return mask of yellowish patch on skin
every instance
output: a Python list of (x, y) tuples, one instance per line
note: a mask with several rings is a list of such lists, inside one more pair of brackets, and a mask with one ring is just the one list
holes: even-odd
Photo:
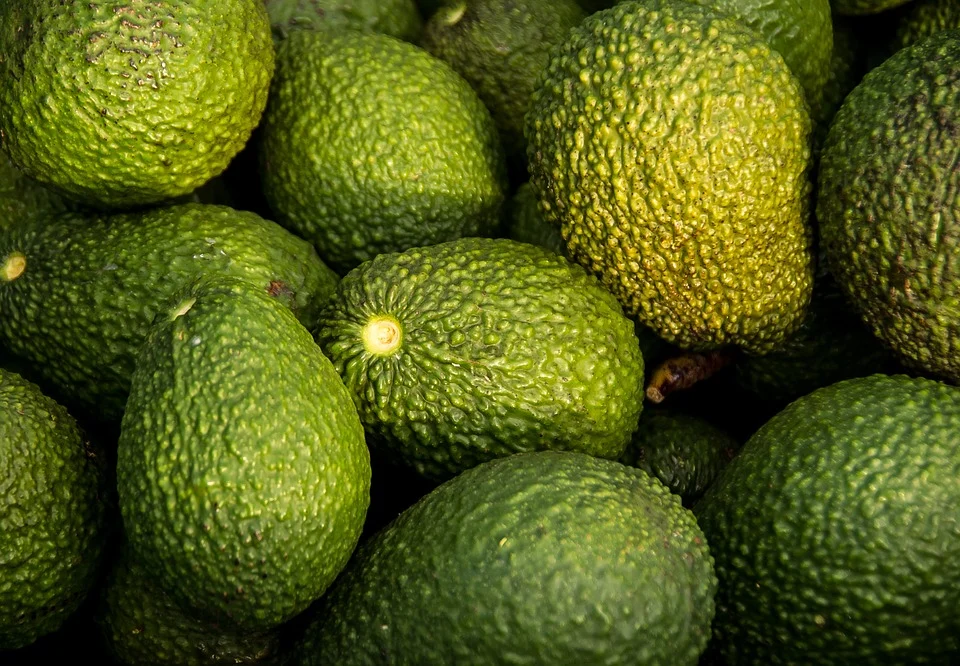
[(172, 315), (172, 319), (175, 319), (186, 314), (192, 307), (196, 303), (196, 298), (192, 298), (184, 301), (173, 311)]

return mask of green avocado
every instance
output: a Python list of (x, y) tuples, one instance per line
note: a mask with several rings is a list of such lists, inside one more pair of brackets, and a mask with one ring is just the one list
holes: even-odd
[(108, 208), (150, 205), (188, 193), (223, 171), (249, 138), (266, 105), (275, 58), (264, 0), (89, 0), (64, 2), (59, 0), (19, 0), (0, 3), (0, 144), (27, 175), (82, 203)]
[(475, 91), (450, 66), (416, 46), (386, 35), (348, 31), (335, 33), (296, 30), (283, 41), (278, 52), (278, 67), (261, 131), (260, 156), (264, 194), (276, 220), (315, 245), (322, 259), (341, 274), (378, 254), (443, 242), (466, 236), (492, 235), (498, 231), (507, 185), (505, 158), (495, 123)]
[(415, 43), (421, 38), (422, 20), (414, 0), (265, 0), (275, 40), (279, 41), (285, 38), (290, 31), (303, 29), (316, 30), (325, 29), (340, 31), (347, 29), (376, 32), (390, 35)]
[(629, 441), (642, 407), (644, 364), (633, 323), (625, 317), (616, 299), (581, 268), (546, 249), (506, 239), (467, 238), (399, 253), (382, 255), (358, 267), (345, 276), (321, 315), (315, 338), (335, 365), (354, 398), (366, 430), (389, 456), (428, 477), (443, 479), (489, 459), (517, 452), (544, 449), (574, 450), (616, 459)]
[(94, 411), (106, 420), (120, 420), (137, 352), (159, 306), (166, 298), (200, 274), (217, 272), (244, 277), (289, 305), (304, 323), (311, 326), (323, 300), (331, 294), (338, 278), (319, 258), (309, 243), (253, 213), (213, 205), (185, 204), (133, 213), (118, 213), (106, 217), (66, 215), (16, 227), (0, 238), (0, 344), (29, 363), (34, 371), (71, 401)]
[(279, 632), (239, 632), (197, 619), (174, 602), (151, 578), (148, 571), (124, 550), (112, 568), (102, 590), (96, 617), (105, 644), (111, 655), (120, 663), (132, 666), (230, 666), (236, 664), (256, 664), (260, 666), (280, 666), (284, 653)]
[(95, 452), (65, 408), (41, 392), (38, 386), (7, 370), (0, 369), (0, 485), (3, 495), (3, 509), (0, 513), (0, 650), (21, 648), (60, 628), (68, 617), (81, 605), (98, 580), (107, 533), (106, 489)]
[(363, 545), (333, 588), (321, 600), (299, 650), (301, 666), (392, 664), (399, 666), (467, 666), (627, 664), (650, 666), (695, 666), (708, 640), (716, 581), (707, 545), (691, 513), (660, 483), (641, 470), (578, 453), (549, 451), (518, 454), (484, 463), (439, 486)]
[(303, 611), (322, 594), (347, 561), (357, 543), (369, 503), (371, 468), (363, 430), (347, 389), (306, 328), (281, 301), (256, 285), (227, 275), (207, 275), (172, 297), (160, 310), (138, 357), (118, 443), (117, 482), (120, 510), (132, 555), (174, 601), (204, 619), (251, 632), (269, 631)]
[(693, 508), (715, 559), (719, 584), (713, 642), (729, 666), (748, 665), (955, 664), (960, 651), (960, 513), (960, 446), (960, 389), (928, 379), (877, 375), (838, 382), (798, 399), (761, 427)]
[(10, 161), (4, 152), (0, 149), (0, 231), (25, 223), (32, 219), (44, 217), (67, 210), (67, 204), (59, 195), (28, 177)]

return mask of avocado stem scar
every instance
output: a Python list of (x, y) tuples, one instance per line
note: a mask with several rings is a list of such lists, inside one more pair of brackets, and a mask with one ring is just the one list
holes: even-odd
[(364, 326), (362, 334), (364, 345), (368, 352), (379, 355), (389, 355), (396, 351), (400, 346), (402, 339), (402, 330), (398, 321), (393, 317), (386, 315), (381, 315), (372, 319)]
[(180, 303), (178, 307), (173, 311), (172, 315), (172, 319), (175, 319), (186, 314), (192, 307), (196, 303), (196, 298), (190, 298)]
[(4, 262), (2, 272), (3, 279), (7, 282), (12, 282), (21, 276), (25, 270), (27, 263), (25, 255), (20, 252), (14, 252), (9, 254)]

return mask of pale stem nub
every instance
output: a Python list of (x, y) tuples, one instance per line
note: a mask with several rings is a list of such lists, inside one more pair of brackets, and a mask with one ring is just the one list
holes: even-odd
[(395, 318), (388, 316), (379, 316), (367, 322), (362, 333), (364, 345), (368, 352), (378, 355), (388, 355), (394, 353), (400, 346), (402, 339), (402, 330), (400, 324)]
[(12, 282), (21, 276), (25, 270), (27, 262), (25, 255), (19, 252), (15, 252), (8, 255), (3, 264), (2, 275), (5, 282)]

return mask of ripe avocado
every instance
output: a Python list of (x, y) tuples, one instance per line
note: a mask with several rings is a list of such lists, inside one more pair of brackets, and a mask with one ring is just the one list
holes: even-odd
[(469, 236), (493, 234), (497, 230), (506, 193), (506, 164), (497, 129), (487, 109), (469, 85), (445, 63), (413, 45), (386, 35), (346, 31), (338, 34), (296, 31), (283, 40), (278, 53), (278, 67), (262, 128), (260, 152), (264, 193), (277, 221), (313, 243), (324, 260), (341, 274), (375, 255)]
[(960, 311), (955, 304), (960, 296), (960, 216), (960, 171), (956, 167), (957, 146), (960, 141), (960, 32), (945, 31), (898, 52), (868, 74), (844, 101), (827, 135), (821, 158), (817, 214), (823, 246), (830, 270), (847, 297), (876, 336), (892, 349), (905, 365), (955, 382), (960, 380)]
[(176, 295), (161, 309), (138, 358), (118, 442), (117, 482), (121, 515), (132, 554), (174, 601), (205, 619), (251, 631), (268, 631), (295, 616), (321, 595), (347, 561), (357, 543), (369, 501), (370, 461), (357, 411), (334, 368), (290, 310), (263, 289), (228, 275), (206, 275)]
[(95, 456), (73, 418), (63, 407), (42, 393), (38, 386), (0, 368), (0, 480), (4, 498), (0, 520), (0, 650), (20, 648), (57, 629), (78, 609), (98, 579), (106, 535), (105, 487)]
[(391, 35), (415, 43), (419, 41), (422, 29), (422, 20), (414, 0), (265, 0), (275, 40), (281, 41), (293, 30), (308, 29), (312, 30), (329, 29), (338, 31), (346, 29), (363, 30)]
[(833, 41), (830, 0), (739, 0), (691, 0), (732, 16), (759, 32), (782, 57), (800, 82), (814, 118), (819, 117), (823, 100), (824, 86), (828, 77)]
[(507, 154), (512, 158), (522, 160), (526, 149), (523, 133), (524, 119), (536, 81), (545, 66), (550, 50), (564, 39), (568, 31), (585, 18), (586, 14), (574, 0), (450, 0), (427, 21), (421, 45), (429, 52), (447, 62), (474, 87), (496, 121)]
[(763, 426), (748, 442), (693, 509), (710, 545), (720, 582), (713, 640), (730, 666), (744, 664), (848, 666), (852, 664), (955, 664), (960, 651), (960, 515), (955, 507), (960, 506), (960, 389), (927, 379), (878, 375), (842, 381), (798, 399)]
[(220, 272), (247, 278), (289, 305), (306, 325), (312, 325), (321, 302), (331, 294), (338, 278), (319, 258), (309, 243), (253, 213), (213, 205), (186, 204), (132, 213), (119, 213), (104, 217), (67, 215), (18, 226), (0, 238), (0, 344), (30, 363), (33, 370), (73, 402), (95, 410), (106, 420), (120, 420), (137, 352), (160, 303), (199, 274)]
[(299, 651), (302, 666), (370, 664), (415, 665), (419, 666), (537, 664), (581, 666), (588, 664), (642, 664), (646, 666), (694, 666), (708, 641), (716, 582), (707, 545), (691, 513), (662, 484), (644, 472), (610, 461), (570, 452), (521, 453), (482, 464), (439, 486), (362, 546), (346, 571), (320, 602)]
[(188, 193), (223, 170), (248, 139), (265, 106), (275, 61), (269, 23), (263, 0), (154, 0), (150, 2), (135, 0), (18, 0), (0, 2), (0, 141), (15, 163), (28, 175), (83, 203), (111, 208), (150, 204)]
[(907, 47), (925, 38), (946, 30), (960, 30), (960, 4), (953, 0), (919, 0), (912, 3), (905, 8), (905, 13), (898, 23), (894, 40), (894, 48), (898, 49)]
[(560, 226), (570, 257), (594, 272), (624, 305), (625, 310), (664, 339), (683, 348), (702, 350), (736, 345), (755, 353), (771, 352), (799, 327), (811, 296), (814, 265), (810, 211), (811, 122), (799, 84), (782, 59), (752, 30), (730, 17), (682, 0), (627, 2), (593, 14), (569, 33), (565, 42), (554, 51), (534, 93), (526, 123), (531, 180), (547, 222)]
[(347, 274), (320, 317), (315, 337), (350, 389), (367, 431), (395, 460), (414, 467), (422, 475), (441, 480), (489, 459), (522, 451), (545, 449), (576, 450), (607, 458), (618, 458), (629, 441), (642, 407), (644, 362), (632, 322), (624, 316), (617, 300), (580, 267), (545, 249), (505, 239), (469, 238), (377, 257)]

